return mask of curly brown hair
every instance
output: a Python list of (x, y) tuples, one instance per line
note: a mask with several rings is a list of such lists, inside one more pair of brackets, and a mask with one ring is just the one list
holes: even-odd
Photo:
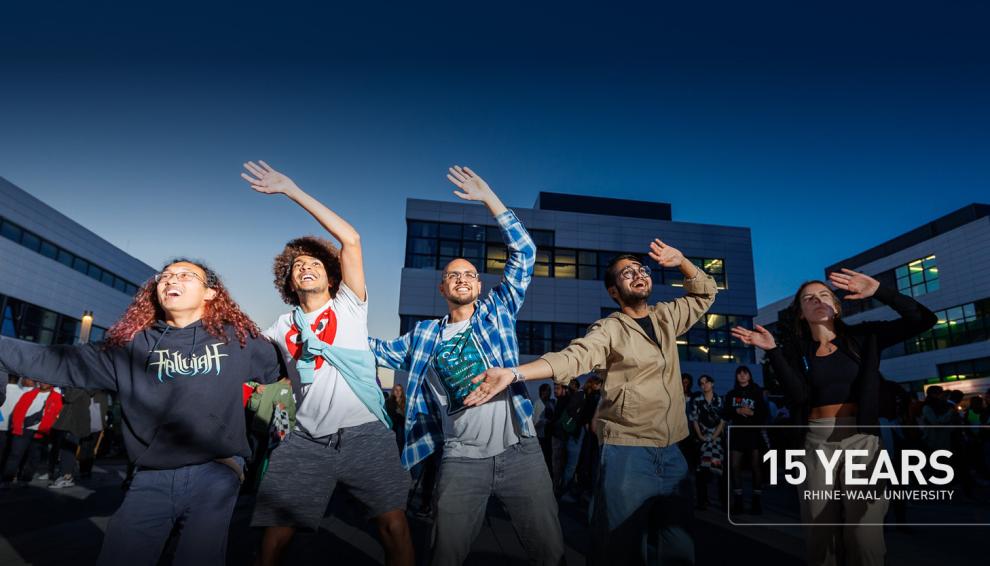
[[(247, 338), (257, 338), (260, 334), (260, 329), (240, 308), (230, 295), (217, 274), (202, 262), (183, 258), (176, 258), (164, 264), (162, 270), (173, 264), (181, 262), (189, 263), (200, 267), (206, 275), (206, 286), (216, 292), (215, 298), (206, 304), (202, 321), (204, 329), (211, 335), (224, 342), (229, 339), (224, 328), (227, 324), (233, 328), (242, 348), (246, 346)], [(105, 347), (110, 348), (122, 347), (131, 341), (138, 332), (151, 326), (154, 322), (165, 318), (165, 313), (158, 301), (156, 280), (152, 277), (144, 283), (123, 315), (106, 333)]]
[(299, 300), (291, 282), (292, 265), (296, 258), (302, 255), (314, 257), (323, 263), (330, 285), (331, 296), (335, 296), (337, 292), (341, 278), (341, 271), (338, 248), (329, 240), (313, 236), (305, 236), (288, 241), (281, 253), (275, 257), (273, 265), (274, 285), (285, 303), (295, 306), (299, 306)]

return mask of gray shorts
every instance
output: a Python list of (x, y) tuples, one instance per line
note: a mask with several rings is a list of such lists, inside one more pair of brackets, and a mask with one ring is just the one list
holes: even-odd
[(315, 439), (300, 431), (294, 431), (272, 451), (268, 468), (258, 493), (251, 526), (294, 526), (316, 529), (324, 515), (331, 497), (338, 482), (346, 486), (352, 495), (366, 507), (368, 518), (375, 517), (392, 510), (405, 510), (411, 476), (401, 465), (393, 432), (377, 420), (354, 427), (344, 428), (329, 437)]

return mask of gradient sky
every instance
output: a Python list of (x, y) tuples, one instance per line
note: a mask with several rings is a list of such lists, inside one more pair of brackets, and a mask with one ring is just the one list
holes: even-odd
[(398, 284), (404, 256), (404, 198), (454, 199), (443, 173), (451, 163), (467, 164), (486, 178), (509, 206), (531, 207), (540, 190), (671, 202), (676, 220), (752, 227), (759, 305), (781, 298), (825, 266), (969, 203), (990, 201), (990, 70), (989, 9), (984, 2), (882, 4), (821, 2), (635, 4), (503, 2), (491, 9), (460, 3), (363, 2), (361, 7), (307, 3), (252, 6), (246, 2), (214, 3), (209, 7), (176, 3), (47, 2), (5, 7), (0, 42), (0, 174), (123, 249), (156, 267), (173, 254), (205, 258), (224, 275), (236, 298), (263, 327), (284, 310), (271, 284), (270, 261), (286, 240), (320, 228), (285, 198), (254, 194), (238, 177), (243, 160), (265, 158), (362, 231), (372, 304), (370, 331), (381, 336), (398, 332)]

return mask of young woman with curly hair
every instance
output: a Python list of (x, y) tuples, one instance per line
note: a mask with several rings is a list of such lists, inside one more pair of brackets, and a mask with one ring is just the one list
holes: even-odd
[(123, 412), (125, 446), (136, 471), (122, 505), (108, 523), (98, 564), (156, 564), (171, 532), (178, 526), (180, 531), (175, 563), (224, 565), (228, 526), (238, 494), (244, 460), (249, 454), (242, 401), (242, 383), (251, 380), (267, 383), (276, 381), (284, 372), (277, 350), (233, 301), (217, 274), (200, 262), (178, 259), (170, 262), (141, 288), (121, 319), (109, 330), (105, 344), (43, 346), (0, 337), (0, 364), (19, 374), (60, 386), (113, 391), (120, 400)]

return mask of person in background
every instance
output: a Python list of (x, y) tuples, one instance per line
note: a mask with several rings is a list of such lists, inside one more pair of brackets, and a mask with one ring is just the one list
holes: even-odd
[(555, 414), (556, 401), (551, 395), (551, 384), (544, 383), (540, 385), (538, 392), (538, 398), (534, 403), (534, 422), (537, 434), (544, 457), (547, 465), (548, 471), (552, 471), (552, 435), (549, 430)]
[(602, 378), (597, 375), (593, 375), (586, 380), (583, 389), (585, 396), (584, 407), (582, 408), (580, 422), (584, 432), (578, 466), (578, 483), (582, 495), (590, 495), (597, 480), (600, 454), (599, 445), (594, 426), (594, 419), (602, 396), (601, 394)]
[(107, 393), (103, 391), (88, 390), (89, 404), (88, 434), (80, 439), (79, 449), (77, 458), (80, 479), (85, 480), (91, 477), (95, 459), (102, 443), (109, 410), (109, 402)]
[(762, 514), (762, 461), (761, 457), (764, 445), (763, 427), (766, 423), (768, 413), (762, 389), (753, 380), (752, 374), (747, 366), (742, 365), (737, 368), (735, 374), (735, 387), (725, 396), (723, 418), (729, 423), (728, 442), (730, 455), (732, 494), (730, 513), (736, 514), (745, 512), (743, 504), (743, 487), (741, 474), (744, 463), (750, 467), (752, 482), (752, 491), (750, 511), (753, 514)]
[[(34, 388), (34, 383), (29, 379), (24, 379), (4, 373), (0, 373), (5, 378), (2, 382), (4, 399), (0, 406), (0, 474), (2, 474), (7, 458), (10, 440), (9, 426), (13, 410), (21, 396)], [(0, 485), (4, 484), (0, 480)]]
[(397, 447), (401, 452), (404, 443), (406, 400), (404, 388), (400, 383), (394, 383), (391, 393), (385, 403), (386, 410), (392, 423), (392, 429), (395, 435)]
[(700, 394), (691, 398), (689, 405), (691, 411), (690, 422), (693, 435), (699, 443), (699, 457), (696, 482), (696, 505), (699, 510), (707, 509), (709, 484), (713, 478), (717, 483), (719, 498), (723, 505), (727, 504), (725, 484), (722, 480), (724, 459), (723, 442), (722, 434), (726, 422), (722, 419), (724, 400), (714, 391), (714, 381), (711, 376), (704, 374), (699, 377)]
[(10, 449), (2, 477), (4, 483), (13, 482), (18, 479), (23, 483), (30, 482), (40, 462), (43, 445), (49, 441), (52, 427), (57, 419), (62, 407), (62, 396), (51, 384), (35, 382), (36, 386), (20, 396), (11, 412), (9, 429), (10, 435)]
[(296, 406), (289, 378), (283, 378), (273, 384), (249, 382), (250, 391), (246, 406), (249, 413), (251, 439), (253, 443), (253, 458), (247, 470), (244, 484), (249, 492), (256, 493), (267, 471), (271, 453), (279, 443), (287, 437), (295, 423)]
[(567, 403), (559, 408), (555, 429), (553, 444), (555, 460), (559, 462), (559, 476), (555, 478), (555, 494), (559, 499), (570, 492), (577, 467), (585, 430), (582, 424), (584, 417), (582, 413), (585, 408), (585, 395), (579, 380), (575, 378), (568, 383)]

